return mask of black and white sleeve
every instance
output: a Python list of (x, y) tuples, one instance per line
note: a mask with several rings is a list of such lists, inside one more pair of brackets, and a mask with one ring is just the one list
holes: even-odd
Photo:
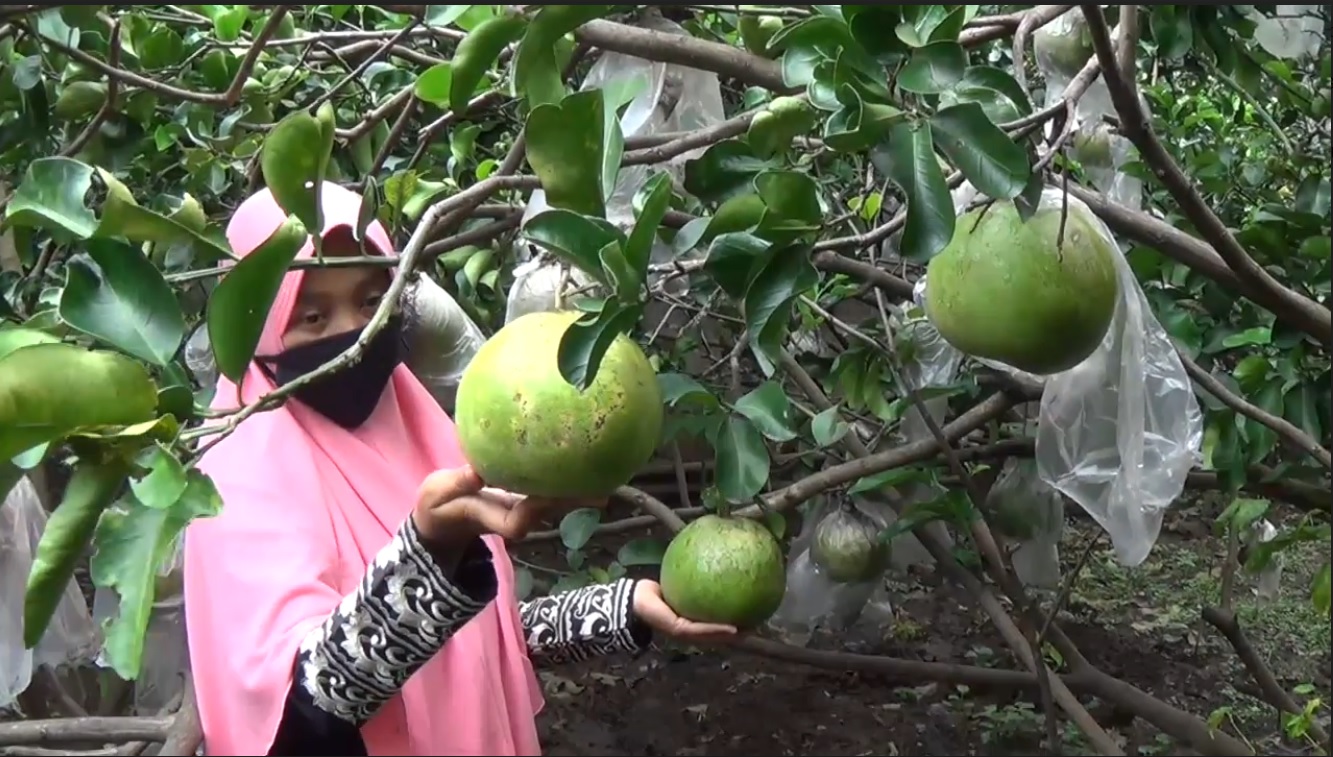
[(293, 685), (271, 754), (365, 755), (359, 729), (380, 707), (465, 624), (495, 598), (497, 585), (490, 550), (478, 537), (451, 572), (440, 565), (423, 543), (410, 517), (370, 564), (359, 586), (302, 642), (297, 655)]
[(589, 586), (520, 603), (520, 614), (526, 634), (529, 653), (534, 662), (553, 664), (582, 660), (595, 656), (624, 652), (637, 653), (647, 649), (652, 640), (651, 629), (633, 615), (633, 597), (637, 581), (623, 577), (611, 583)]

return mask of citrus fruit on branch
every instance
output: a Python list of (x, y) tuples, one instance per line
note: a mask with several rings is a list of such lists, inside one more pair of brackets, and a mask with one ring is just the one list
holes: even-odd
[(959, 217), (950, 244), (928, 264), (924, 310), (943, 338), (957, 349), (975, 357), (997, 361), (1032, 374), (1047, 375), (1062, 372), (1079, 364), (1099, 346), (1110, 326), (1120, 294), (1115, 256), (1121, 254), (1099, 230), (1090, 212), (1083, 205), (1043, 206), (1024, 223), (1012, 201), (984, 205)]
[(662, 561), (660, 580), (664, 601), (680, 616), (693, 621), (734, 625), (740, 629), (751, 629), (763, 623), (776, 612), (782, 601), (786, 586), (786, 572), (782, 549), (775, 537), (764, 525), (751, 519), (726, 517), (710, 514), (693, 521), (678, 533), (667, 548)]
[(840, 583), (859, 583), (876, 578), (887, 565), (888, 548), (880, 539), (880, 527), (867, 515), (859, 510), (851, 499), (844, 496), (836, 507), (822, 518), (815, 529), (810, 547), (810, 556), (817, 568), (831, 580)]
[(513, 320), (484, 343), (466, 369), (458, 385), (455, 418), (459, 440), (465, 457), (487, 484), (518, 494), (556, 498), (602, 498), (624, 485), (648, 462), (658, 445), (664, 420), (663, 401), (656, 374), (641, 348), (626, 335), (618, 335), (605, 353), (594, 381), (583, 392), (563, 379), (556, 359), (564, 332), (583, 314), (576, 312), (534, 312)]

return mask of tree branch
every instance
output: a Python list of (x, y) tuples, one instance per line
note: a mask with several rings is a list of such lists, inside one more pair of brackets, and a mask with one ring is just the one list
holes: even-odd
[[(1082, 5), (1092, 42), (1103, 69), (1102, 73), (1119, 119), (1122, 132), (1134, 143), (1146, 164), (1179, 205), (1184, 215), (1234, 272), (1252, 284), (1256, 301), (1277, 313), (1282, 313), (1325, 346), (1333, 342), (1333, 313), (1316, 302), (1282, 285), (1250, 256), (1199, 194), (1156, 135), (1140, 102), (1134, 72), (1136, 56), (1131, 55), (1118, 62), (1106, 19), (1100, 5)], [(1124, 63), (1128, 70), (1120, 70), (1119, 63)]]

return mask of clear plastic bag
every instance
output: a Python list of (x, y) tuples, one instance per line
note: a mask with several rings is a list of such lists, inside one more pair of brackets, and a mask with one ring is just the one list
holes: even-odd
[[(1280, 551), (1271, 556), (1268, 562), (1258, 573), (1254, 590), (1256, 597), (1262, 602), (1268, 602), (1278, 598), (1281, 592), (1281, 582), (1284, 564), (1284, 554)], [(1253, 549), (1276, 538), (1278, 533), (1274, 525), (1266, 519), (1260, 519), (1251, 524), (1245, 537), (1247, 547)]]
[(183, 352), (183, 358), (186, 366), (199, 384), (201, 390), (211, 394), (217, 383), (218, 374), (207, 329), (201, 325), (194, 331), (186, 342)]
[[(829, 497), (818, 497), (806, 503), (803, 527), (790, 545), (787, 572), (787, 586), (781, 605), (769, 622), (769, 627), (787, 643), (806, 645), (817, 631), (844, 632), (860, 620), (880, 626), (888, 625), (892, 618), (892, 606), (881, 572), (871, 579), (852, 583), (837, 582), (817, 566), (812, 557), (810, 546), (818, 525), (840, 505)], [(859, 498), (854, 505), (882, 530), (888, 527), (892, 513), (886, 506)]]
[[(1080, 364), (1064, 372), (1045, 377), (1034, 376), (991, 361), (977, 361), (1044, 385), (1036, 437), (1036, 463), (1042, 479), (1077, 503), (1107, 531), (1122, 565), (1137, 566), (1148, 556), (1158, 537), (1165, 511), (1183, 491), (1188, 472), (1201, 460), (1202, 416), (1192, 385), (1169, 336), (1155, 317), (1147, 299), (1123, 255), (1116, 258), (1121, 293), (1109, 330), (1098, 348)], [(1052, 186), (1043, 190), (1038, 212), (1061, 212), (1067, 203), (1068, 211), (1084, 214), (1106, 240), (1116, 241), (1108, 228), (1084, 203)], [(976, 191), (966, 183), (954, 193), (955, 209), (965, 208)], [(929, 297), (928, 281), (923, 277), (917, 288), (918, 296)]]
[[(725, 110), (717, 74), (683, 66), (653, 61), (619, 53), (606, 52), (593, 65), (581, 86), (582, 90), (607, 87), (611, 83), (628, 86), (637, 78), (641, 83), (620, 118), (621, 132), (626, 139), (702, 129), (725, 120)], [(651, 176), (665, 170), (678, 187), (683, 179), (684, 163), (701, 155), (706, 150), (706, 146), (683, 153), (664, 163), (622, 167), (606, 201), (606, 220), (625, 230), (632, 228), (635, 220), (633, 199)], [(515, 283), (510, 295), (510, 312), (531, 312), (527, 306), (514, 306), (514, 291), (524, 287), (520, 296), (529, 301), (539, 300), (535, 291), (553, 299), (556, 285), (549, 280), (561, 278), (556, 265), (548, 262), (542, 269), (515, 268)], [(650, 9), (641, 13), (635, 25), (665, 33), (688, 36), (687, 30)], [(549, 208), (543, 191), (538, 189), (531, 194), (522, 219), (523, 224)], [(656, 238), (651, 254), (652, 264), (669, 263), (673, 254), (670, 246)], [(532, 245), (524, 244), (515, 248), (519, 261), (526, 264), (533, 255)], [(675, 279), (683, 288), (685, 279)], [(659, 274), (652, 274), (649, 278), (655, 281)], [(537, 310), (550, 307), (532, 307)]]
[(1091, 185), (1115, 203), (1136, 209), (1142, 206), (1142, 180), (1123, 171), (1123, 167), (1137, 154), (1131, 140), (1115, 132), (1109, 124), (1099, 121), (1084, 121), (1072, 136), (1075, 157), (1080, 161)]
[(1040, 479), (1035, 460), (1012, 458), (1006, 462), (1001, 474), (987, 495), (985, 506), (988, 522), (1001, 535), (1016, 545), (1010, 556), (1017, 578), (1026, 585), (1047, 588), (1058, 586), (1061, 580), (1061, 570), (1058, 547), (1064, 531), (1064, 502), (1061, 494)]
[[(890, 314), (890, 326), (894, 332), (894, 342), (903, 371), (897, 390), (905, 397), (909, 386), (919, 391), (949, 386), (956, 379), (964, 356), (946, 342), (926, 317), (919, 303), (895, 307)], [(933, 558), (912, 532), (906, 532), (895, 538), (892, 544), (891, 563), (895, 568), (906, 569), (912, 566), (933, 564)], [(897, 434), (903, 443), (909, 444), (934, 438), (929, 425), (916, 406), (905, 409)], [(903, 507), (930, 501), (938, 496), (938, 491), (932, 486), (922, 483), (911, 483), (898, 488)], [(948, 399), (943, 397), (924, 397), (922, 405), (937, 426), (943, 426), (948, 410)], [(943, 545), (952, 546), (953, 539), (944, 523), (935, 522), (924, 525)], [(886, 517), (890, 525), (897, 520), (891, 510)]]
[(452, 296), (429, 276), (422, 274), (408, 287), (404, 300), (406, 356), (404, 362), (444, 409), (452, 410), (458, 383), (464, 370), (486, 339), (484, 334)]
[[(1033, 56), (1038, 70), (1046, 83), (1044, 107), (1051, 107), (1061, 100), (1069, 84), (1094, 54), (1085, 17), (1079, 8), (1075, 7), (1032, 33)], [(1103, 79), (1098, 76), (1079, 100), (1075, 110), (1077, 121), (1100, 121), (1102, 116), (1115, 114), (1115, 109)]]
[(594, 285), (592, 278), (584, 272), (555, 259), (547, 253), (542, 252), (514, 268), (514, 281), (507, 295), (505, 323), (532, 312), (545, 312), (565, 309), (567, 297), (574, 292), (581, 291), (591, 292)]
[(34, 551), (47, 522), (47, 514), (41, 503), (35, 488), (26, 475), (17, 480), (0, 506), (0, 594), (4, 604), (0, 611), (0, 709), (9, 706), (29, 685), (34, 667), (44, 666), (56, 668), (85, 661), (91, 658), (99, 643), (98, 636), (83, 595), (75, 582), (68, 584), (44, 635), (33, 650), (25, 650), (23, 640), (23, 609), (27, 578), (32, 566)]

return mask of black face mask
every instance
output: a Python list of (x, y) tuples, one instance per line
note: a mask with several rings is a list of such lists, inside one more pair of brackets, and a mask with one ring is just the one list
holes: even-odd
[[(402, 362), (403, 328), (401, 316), (392, 316), (384, 328), (371, 339), (357, 363), (321, 377), (297, 390), (293, 397), (344, 429), (352, 430), (364, 423), (375, 409), (394, 369)], [(259, 359), (259, 365), (278, 386), (285, 385), (314, 370), (336, 357), (355, 343), (362, 330), (352, 330), (289, 349), (278, 355)]]

